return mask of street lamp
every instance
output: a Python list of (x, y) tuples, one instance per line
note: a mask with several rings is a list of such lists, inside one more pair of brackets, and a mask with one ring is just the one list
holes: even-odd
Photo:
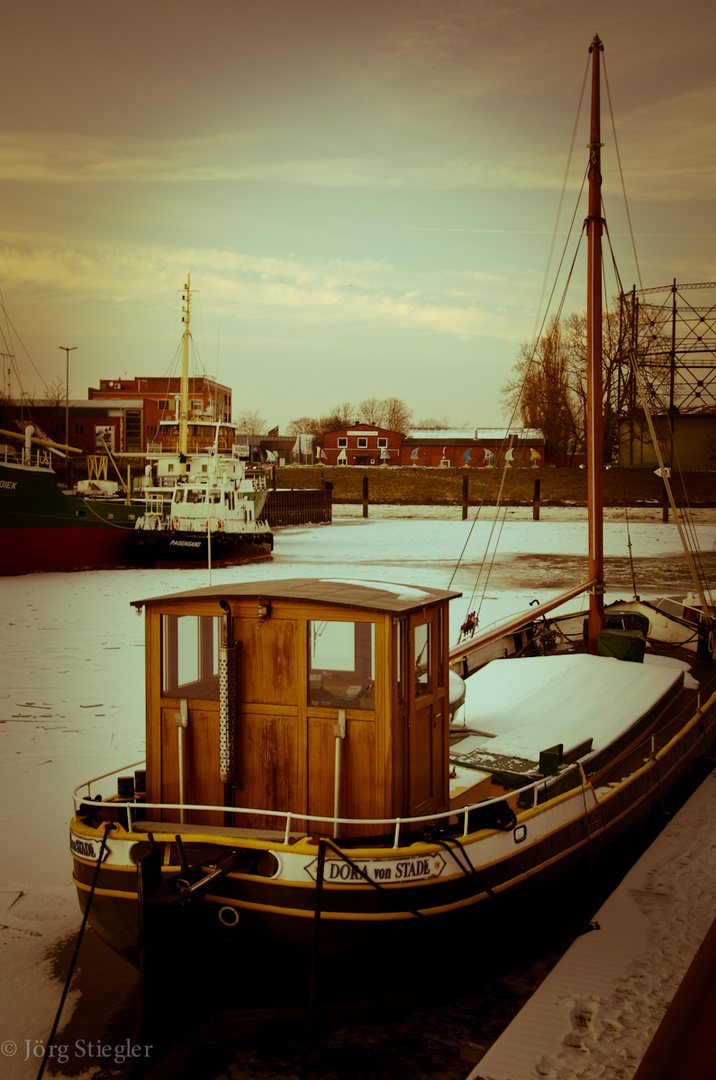
[(65, 444), (69, 446), (69, 352), (74, 350), (78, 347), (68, 347), (60, 346), (59, 349), (66, 351), (66, 395), (65, 418)]

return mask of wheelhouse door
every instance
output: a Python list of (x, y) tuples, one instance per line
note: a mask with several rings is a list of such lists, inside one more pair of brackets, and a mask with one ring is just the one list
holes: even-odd
[(427, 611), (411, 615), (409, 629), (408, 706), (409, 814), (418, 817), (445, 809), (447, 764), (445, 754), (447, 731), (445, 705), (445, 662), (442, 629), (444, 614), (443, 608), (434, 608)]

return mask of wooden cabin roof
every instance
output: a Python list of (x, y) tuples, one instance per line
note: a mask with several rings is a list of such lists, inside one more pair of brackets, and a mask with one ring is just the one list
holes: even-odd
[(138, 609), (144, 606), (183, 602), (189, 599), (227, 601), (234, 599), (279, 600), (293, 600), (390, 613), (405, 613), (423, 608), (448, 599), (459, 597), (462, 593), (411, 585), (332, 578), (293, 578), (285, 579), (224, 584), (148, 598), (130, 602)]

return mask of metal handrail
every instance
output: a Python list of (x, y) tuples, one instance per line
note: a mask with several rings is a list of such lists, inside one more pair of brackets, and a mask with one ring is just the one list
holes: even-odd
[[(292, 824), (298, 821), (313, 822), (326, 825), (332, 829), (337, 825), (374, 825), (391, 826), (393, 830), (393, 847), (398, 849), (401, 830), (404, 826), (424, 824), (462, 816), (464, 822), (462, 835), (467, 836), (469, 832), (469, 813), (477, 808), (481, 809), (506, 801), (506, 795), (501, 795), (456, 809), (416, 817), (358, 818), (327, 817), (314, 814), (271, 810), (254, 807), (238, 807), (197, 804), (136, 802), (115, 797), (101, 800), (94, 805), (107, 805), (126, 808), (128, 813), (128, 828), (132, 828), (132, 811), (135, 807), (143, 814), (148, 810), (159, 810), (212, 812), (236, 815), (259, 815), (284, 821), (284, 844), (288, 845)], [(91, 786), (102, 780), (145, 764), (140, 762), (117, 769), (80, 784), (72, 793), (75, 809), (85, 800), (92, 800)], [(546, 783), (545, 778), (541, 777), (532, 783), (517, 789), (512, 794), (522, 796), (531, 790), (535, 792), (533, 804), (537, 805), (537, 789)], [(558, 775), (561, 780), (571, 771), (580, 772), (579, 766), (575, 762)], [(80, 789), (86, 789), (86, 795), (79, 795)], [(584, 789), (581, 781), (574, 788)], [(171, 827), (173, 823), (167, 822), (167, 826)], [(212, 826), (207, 826), (208, 833)]]

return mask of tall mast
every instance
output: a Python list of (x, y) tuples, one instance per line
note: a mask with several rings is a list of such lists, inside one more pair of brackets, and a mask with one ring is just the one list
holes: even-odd
[(185, 305), (183, 312), (184, 331), (182, 338), (182, 357), (181, 382), (179, 443), (180, 463), (180, 474), (185, 475), (187, 471), (189, 395), (189, 350), (190, 328), (190, 274), (187, 274), (187, 281), (183, 298)]
[(587, 228), (588, 245), (587, 304), (587, 418), (588, 515), (589, 527), (589, 576), (595, 583), (590, 594), (588, 625), (589, 652), (597, 653), (597, 638), (602, 628), (604, 603), (603, 520), (602, 469), (603, 464), (602, 375), (602, 243), (603, 221), (601, 211), (600, 57), (604, 47), (596, 33), (589, 49), (592, 55), (592, 82), (589, 157), (589, 186)]

